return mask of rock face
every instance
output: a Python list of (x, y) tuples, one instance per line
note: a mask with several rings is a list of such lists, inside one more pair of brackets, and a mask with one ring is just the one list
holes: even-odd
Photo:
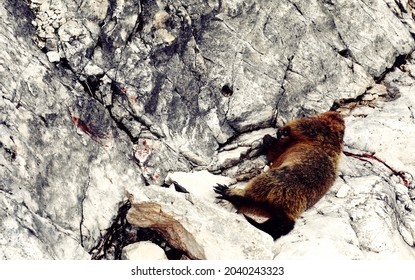
[[(128, 211), (127, 219), (129, 223), (145, 228), (153, 228), (167, 238), (172, 246), (184, 252), (187, 257), (191, 259), (272, 259), (273, 253), (269, 249), (272, 244), (272, 239), (264, 233), (256, 230), (241, 216), (229, 215), (229, 212), (214, 205), (211, 201), (207, 202), (191, 194), (184, 195), (172, 189), (167, 189), (160, 194), (158, 187), (151, 186), (132, 194), (132, 208)], [(229, 228), (233, 224), (238, 225), (237, 233)]]
[[(188, 232), (193, 244), (189, 250), (183, 235), (178, 234), (176, 246), (189, 258), (288, 258), (320, 256), (358, 259), (396, 257), (413, 259), (415, 231), (414, 184), (410, 175), (415, 173), (415, 155), (411, 137), (415, 132), (414, 109), (415, 65), (413, 57), (415, 27), (412, 1), (366, 0), (298, 1), (226, 0), (222, 1), (56, 0), (5, 0), (0, 5), (0, 204), (0, 258), (8, 259), (90, 259), (110, 227), (114, 228), (113, 220), (130, 193), (135, 196), (129, 214), (148, 203), (161, 210), (175, 226)], [(211, 174), (220, 174), (225, 182), (244, 181), (261, 171), (266, 163), (263, 158), (254, 156), (263, 135), (293, 118), (326, 111), (332, 107), (344, 112), (347, 124), (345, 150), (361, 156), (345, 156), (337, 183), (321, 202), (305, 213), (291, 233), (272, 244), (267, 235), (248, 227), (243, 218), (217, 204), (207, 188), (213, 178)], [(186, 188), (188, 194), (153, 186), (174, 183)], [(185, 173), (202, 178), (191, 186), (194, 177), (182, 177)], [(139, 216), (138, 227), (149, 227)], [(218, 250), (221, 237), (226, 246)], [(251, 244), (240, 244), (249, 239)]]

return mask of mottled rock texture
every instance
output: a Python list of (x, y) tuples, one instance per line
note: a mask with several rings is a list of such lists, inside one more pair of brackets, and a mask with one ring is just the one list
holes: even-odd
[[(414, 130), (414, 65), (411, 55), (415, 47), (414, 2), (402, 0), (263, 1), (259, 0), (180, 1), (98, 0), (5, 0), (0, 3), (0, 228), (0, 258), (5, 259), (78, 259), (96, 257), (113, 258), (119, 256), (122, 248), (111, 247), (108, 232), (120, 237), (117, 225), (129, 224), (119, 209), (127, 200), (127, 192), (142, 193), (144, 202), (151, 199), (191, 231), (199, 213), (212, 213), (202, 219), (216, 226), (218, 239), (222, 230), (228, 238), (244, 232), (250, 236), (225, 242), (238, 258), (311, 257), (323, 243), (328, 257), (363, 258), (405, 257), (414, 255), (415, 222), (413, 186), (410, 174), (415, 174), (411, 136)], [(222, 217), (225, 224), (215, 223), (214, 209), (223, 210), (211, 199), (195, 199), (196, 203), (184, 203), (192, 194), (177, 193), (176, 213), (170, 208), (167, 189), (147, 186), (164, 185), (167, 174), (177, 172), (209, 171), (243, 181), (261, 171), (265, 164), (264, 158), (252, 157), (263, 135), (293, 118), (329, 110), (333, 106), (347, 115), (346, 149), (355, 153), (374, 153), (406, 176), (391, 176), (392, 171), (378, 162), (371, 163), (345, 156), (338, 183), (322, 202), (305, 214), (293, 233), (276, 242), (272, 252), (265, 250), (260, 254), (238, 246), (238, 240), (252, 237), (253, 246), (268, 246), (269, 239), (260, 233), (253, 236), (242, 218), (230, 212)], [(202, 257), (231, 258), (228, 251), (214, 250), (217, 244), (198, 241), (197, 234), (207, 235), (196, 230), (195, 240), (205, 253)], [(321, 220), (321, 224), (330, 224), (333, 230), (322, 231), (312, 225)], [(121, 237), (112, 243), (122, 247), (129, 243)], [(372, 234), (380, 229), (386, 232), (375, 239)], [(404, 188), (402, 178), (409, 178)]]

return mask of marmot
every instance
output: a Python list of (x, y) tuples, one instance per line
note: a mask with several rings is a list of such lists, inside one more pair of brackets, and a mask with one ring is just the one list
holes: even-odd
[(263, 147), (270, 162), (270, 169), (251, 179), (244, 189), (229, 188), (223, 185), (217, 184), (213, 190), (218, 194), (217, 198), (226, 200), (233, 204), (238, 211), (247, 214), (255, 214), (270, 218), (266, 222), (260, 223), (245, 215), (248, 221), (257, 228), (266, 232), (276, 239), (292, 230), (296, 219), (304, 211), (316, 203), (328, 190), (333, 184), (337, 176), (337, 166), (343, 146), (343, 138), (345, 126), (342, 116), (338, 112), (331, 111), (316, 116), (301, 118), (290, 122), (278, 129), (276, 138), (266, 134), (263, 139)]

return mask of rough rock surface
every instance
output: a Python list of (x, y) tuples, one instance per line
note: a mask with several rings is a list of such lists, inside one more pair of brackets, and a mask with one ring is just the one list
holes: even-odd
[[(127, 216), (127, 220), (132, 224), (145, 228), (149, 227), (161, 232), (163, 236), (168, 236), (171, 245), (184, 252), (186, 256), (192, 259), (271, 259), (274, 253), (268, 248), (272, 247), (272, 238), (265, 233), (257, 230), (248, 224), (244, 218), (238, 215), (229, 215), (229, 212), (210, 202), (203, 201), (196, 196), (177, 192), (173, 189), (167, 189), (163, 192), (158, 191), (159, 187), (149, 186), (142, 190), (132, 193), (132, 206)], [(229, 228), (233, 224), (238, 225), (237, 233)]]
[(167, 260), (167, 257), (164, 252), (163, 249), (156, 245), (150, 242), (146, 241), (142, 242), (139, 242), (128, 245), (123, 248), (123, 250), (122, 259), (127, 260)]
[[(127, 199), (127, 191), (135, 195), (133, 206), (150, 200), (191, 233), (206, 258), (240, 258), (288, 258), (320, 256), (330, 258), (413, 258), (415, 233), (414, 183), (410, 174), (415, 174), (412, 141), (415, 125), (414, 117), (415, 65), (413, 58), (415, 26), (412, 0), (253, 1), (248, 0), (197, 1), (51, 0), (5, 0), (0, 3), (0, 185), (0, 259), (80, 259), (93, 257), (96, 248), (114, 225), (118, 210)], [(240, 216), (217, 205), (207, 190), (201, 195), (195, 187), (211, 181), (206, 172), (228, 176), (228, 180), (244, 181), (264, 168), (265, 159), (253, 157), (263, 135), (274, 131), (273, 127), (299, 116), (325, 111), (334, 106), (347, 115), (346, 150), (355, 154), (371, 153), (388, 164), (391, 168), (372, 158), (345, 156), (337, 183), (322, 201), (303, 215), (292, 233), (269, 246), (267, 236), (248, 227)], [(185, 188), (190, 181), (166, 175), (203, 171), (206, 176), (185, 194), (148, 186), (168, 184), (175, 180)], [(262, 249), (262, 253), (240, 246), (240, 238), (250, 239)], [(230, 252), (217, 250), (218, 238), (224, 237)], [(211, 224), (215, 224), (217, 232), (205, 243), (200, 236), (208, 236)], [(169, 203), (173, 197), (182, 202), (172, 207)], [(216, 221), (220, 212), (226, 228)], [(202, 213), (205, 222), (195, 229)]]

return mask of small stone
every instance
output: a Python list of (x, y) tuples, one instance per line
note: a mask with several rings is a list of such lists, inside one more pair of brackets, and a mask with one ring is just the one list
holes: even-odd
[(37, 17), (34, 21), (36, 22), (36, 26), (38, 27), (42, 26), (42, 21), (38, 18)]
[(44, 40), (41, 39), (39, 40), (40, 39), (36, 40), (36, 43), (39, 48), (40, 49), (41, 49), (45, 48), (46, 44)]
[(47, 32), (45, 33), (52, 34), (54, 33), (54, 28), (51, 26), (46, 26), (45, 31)]
[(387, 94), (387, 89), (385, 85), (381, 84), (375, 84), (369, 89), (367, 91), (368, 94), (375, 94), (380, 95)]
[(55, 15), (53, 10), (50, 10), (48, 6), (48, 10), (46, 12), (49, 17), (53, 17)]
[(58, 18), (58, 21), (61, 25), (66, 23), (67, 22), (66, 18), (62, 17), (63, 18)]
[(45, 39), (46, 37), (46, 32), (42, 29), (40, 29), (37, 33), (37, 35), (41, 38)]
[(47, 1), (43, 3), (42, 3), (39, 8), (39, 11), (43, 12), (47, 12), (49, 9), (50, 5), (48, 1)]
[(57, 51), (58, 49), (57, 44), (57, 40), (54, 38), (49, 38), (47, 39), (46, 40), (46, 49), (49, 51)]
[(58, 52), (56, 51), (50, 51), (46, 53), (47, 56), (49, 61), (52, 62), (56, 62), (60, 61), (60, 56)]
[(159, 11), (154, 17), (154, 25), (156, 29), (161, 29), (165, 27), (165, 24), (167, 20), (168, 20), (170, 16), (167, 12), (163, 11)]
[(39, 13), (35, 16), (42, 22), (47, 22), (48, 18), (48, 15), (46, 13), (42, 12)]
[(120, 257), (124, 260), (167, 260), (165, 253), (162, 248), (157, 245), (153, 243), (148, 241), (143, 241), (145, 242), (140, 242), (131, 244), (124, 247), (122, 251), (122, 256)]
[(38, 4), (39, 5), (43, 4), (46, 0), (32, 0), (31, 3), (34, 4)]
[(52, 22), (52, 26), (54, 29), (58, 29), (60, 26), (60, 24), (58, 20), (56, 20)]
[(365, 101), (371, 101), (375, 99), (375, 96), (372, 94), (365, 94), (364, 96), (363, 94), (362, 100)]
[(160, 29), (156, 31), (156, 33), (163, 42), (168, 44), (172, 42), (177, 38), (174, 36), (165, 29)]
[(84, 69), (86, 75), (91, 76), (100, 75), (104, 73), (104, 70), (98, 66), (92, 63), (88, 63)]
[(343, 198), (347, 196), (350, 189), (350, 186), (346, 185), (348, 184), (343, 184), (340, 188), (336, 194), (336, 197), (341, 198)]
[(46, 38), (54, 38), (55, 36), (55, 30), (52, 26), (48, 25), (50, 26), (46, 26), (45, 30), (46, 34)]

